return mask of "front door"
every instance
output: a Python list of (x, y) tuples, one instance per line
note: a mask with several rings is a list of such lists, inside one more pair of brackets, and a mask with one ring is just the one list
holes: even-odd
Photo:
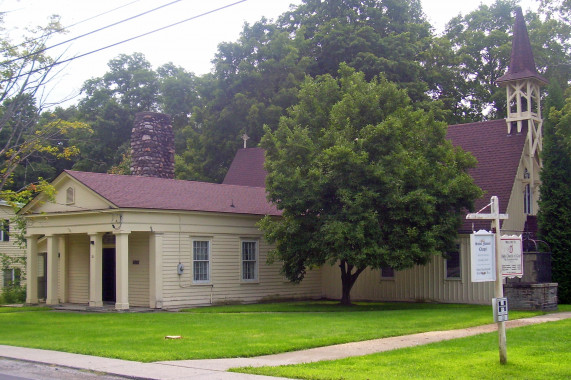
[(43, 252), (38, 254), (38, 275), (37, 279), (38, 281), (37, 286), (38, 294), (38, 300), (45, 300), (47, 297), (47, 253)]
[(115, 252), (115, 248), (103, 248), (102, 273), (102, 300), (105, 302), (116, 302), (116, 269)]

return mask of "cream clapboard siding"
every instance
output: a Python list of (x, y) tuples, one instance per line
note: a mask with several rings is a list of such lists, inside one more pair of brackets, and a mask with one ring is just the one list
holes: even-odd
[(89, 268), (90, 264), (89, 257), (89, 235), (72, 234), (68, 238), (69, 248), (66, 255), (67, 261), (67, 289), (68, 301), (72, 303), (89, 303)]
[[(3, 254), (13, 259), (20, 257), (25, 257), (26, 254), (25, 249), (21, 248), (16, 242), (15, 236), (13, 236), (16, 230), (16, 226), (11, 219), (14, 217), (14, 213), (12, 207), (7, 205), (1, 204), (0, 207), (0, 222), (2, 222), (9, 219), (10, 223), (9, 241), (0, 241), (0, 254)], [(14, 263), (13, 266), (14, 267), (20, 268), (22, 276), (25, 276), (25, 265), (18, 263)], [(0, 269), (0, 291), (1, 293), (4, 282), (4, 271)], [(22, 277), (22, 282), (24, 278)]]
[[(289, 284), (279, 273), (279, 264), (267, 265), (266, 260), (269, 247), (260, 236), (224, 234), (214, 234), (208, 235), (171, 233), (164, 236), (163, 264), (163, 305), (167, 308), (196, 305), (205, 305), (225, 303), (247, 303), (268, 300), (302, 298), (321, 298), (321, 275), (319, 271), (309, 273), (306, 279), (299, 285)], [(193, 284), (192, 263), (192, 240), (210, 240), (210, 284)], [(243, 239), (258, 241), (258, 281), (250, 283), (241, 281), (241, 243)], [(177, 275), (177, 266), (179, 262), (183, 264), (185, 268), (183, 275)]]
[[(358, 278), (351, 292), (351, 300), (356, 301), (360, 300), (375, 301), (405, 301), (488, 304), (493, 296), (493, 282), (479, 283), (471, 282), (470, 275), (469, 236), (460, 236), (461, 259), (461, 279), (446, 279), (445, 266), (445, 260), (440, 256), (435, 256), (430, 264), (423, 266), (419, 266), (406, 270), (395, 272), (395, 279), (381, 279), (380, 271), (367, 269)], [(325, 298), (337, 299), (341, 298), (341, 290), (340, 269), (336, 266), (325, 265), (322, 269), (322, 285)]]
[[(507, 207), (506, 212), (510, 218), (502, 222), (502, 234), (512, 235), (513, 234), (520, 235), (524, 228), (527, 216), (524, 212), (524, 199), (525, 185), (522, 180), (524, 176), (525, 165), (522, 157), (518, 170)], [(537, 197), (534, 195), (532, 210), (532, 214), (536, 214), (537, 208)]]
[(137, 306), (148, 307), (149, 303), (149, 234), (140, 232), (130, 234), (129, 239), (129, 300), (130, 306)]

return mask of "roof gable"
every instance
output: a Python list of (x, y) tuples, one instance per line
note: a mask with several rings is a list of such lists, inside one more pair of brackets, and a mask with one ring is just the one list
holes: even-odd
[(265, 181), (267, 174), (266, 170), (264, 169), (265, 153), (264, 148), (245, 148), (238, 151), (224, 179), (223, 184), (259, 187), (265, 187)]
[[(453, 144), (472, 154), (478, 161), (477, 166), (469, 170), (469, 174), (474, 178), (474, 182), (485, 192), (483, 197), (475, 201), (475, 209), (479, 210), (487, 205), (491, 196), (498, 196), (500, 203), (500, 213), (506, 213), (507, 208), (515, 178), (519, 167), (526, 138), (526, 130), (519, 134), (507, 134), (507, 128), (505, 119), (474, 123), (452, 125), (448, 127), (447, 137)], [(489, 228), (489, 222), (465, 221), (462, 230), (467, 231), (472, 231), (472, 224), (479, 225)]]

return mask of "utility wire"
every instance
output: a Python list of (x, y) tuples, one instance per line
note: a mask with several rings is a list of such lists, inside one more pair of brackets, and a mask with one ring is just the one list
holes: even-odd
[(85, 22), (90, 21), (99, 17), (116, 11), (120, 9), (141, 1), (142, 0), (135, 0), (120, 6), (104, 12), (82, 20), (70, 25), (61, 28), (56, 30), (51, 31), (41, 36), (37, 37), (25, 42), (19, 43), (21, 44), (11, 46), (0, 51), (2, 53), (14, 48), (16, 48), (24, 45), (27, 43), (36, 41), (43, 38), (51, 36), (53, 34), (64, 31), (68, 29), (72, 28)]
[(249, 0), (241, 0), (203, 13), (168, 25), (130, 38), (116, 43), (111, 44), (95, 50), (61, 61), (55, 62), (50, 65), (23, 73), (5, 80), (0, 80), (0, 83), (4, 83), (10, 81), (52, 68), (52, 67), (76, 60), (77, 59), (96, 53), (106, 49), (120, 45), (124, 43), (129, 42), (154, 33), (161, 31), (186, 22), (203, 17), (210, 14), (226, 9)]
[(92, 31), (86, 33), (56, 44), (39, 50), (21, 57), (15, 58), (11, 60), (3, 62), (1, 63), (6, 65), (11, 63), (31, 57), (44, 52), (51, 49), (87, 36), (126, 22), (156, 11), (163, 8), (174, 4), (184, 0), (174, 0), (174, 1), (136, 15), (127, 18)]

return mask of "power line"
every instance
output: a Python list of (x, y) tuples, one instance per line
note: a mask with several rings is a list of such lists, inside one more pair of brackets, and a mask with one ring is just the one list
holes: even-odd
[(1, 63), (5, 65), (21, 60), (31, 57), (44, 52), (51, 49), (68, 43), (101, 31), (123, 23), (137, 18), (142, 16), (156, 11), (184, 0), (174, 0), (174, 1), (136, 15), (127, 18), (108, 25), (86, 33), (56, 44), (39, 50), (21, 57), (16, 58)]
[(40, 39), (51, 36), (53, 34), (67, 30), (81, 24), (95, 19), (102, 16), (116, 11), (120, 9), (141, 1), (142, 0), (135, 0), (112, 9), (90, 17), (79, 21), (75, 23), (47, 33), (41, 36), (32, 39), (26, 42), (23, 42), (17, 45), (11, 46), (0, 51), (0, 53), (15, 48), (25, 45), (26, 43), (33, 42)]
[(50, 65), (23, 73), (9, 79), (0, 80), (0, 83), (4, 83), (10, 81), (49, 69), (53, 68), (55, 66), (70, 62), (83, 57), (126, 43), (140, 38), (178, 25), (190, 21), (200, 18), (205, 16), (231, 7), (247, 1), (249, 0), (240, 0), (235, 2), (203, 13), (165, 26), (127, 39), (99, 48), (83, 54), (81, 54), (65, 60), (56, 62)]

